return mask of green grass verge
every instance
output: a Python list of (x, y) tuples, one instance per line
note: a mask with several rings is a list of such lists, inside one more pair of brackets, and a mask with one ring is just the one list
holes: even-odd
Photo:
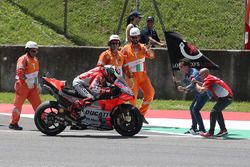
[(11, 5), (5, 1), (0, 0), (0, 44), (16, 44), (16, 45), (20, 44), (24, 45), (27, 41), (32, 40), (38, 42), (39, 45), (73, 45), (73, 43), (64, 37), (65, 36), (60, 35), (46, 25), (42, 24), (42, 23), (35, 20), (32, 17), (28, 16), (21, 12), (19, 8)]
[[(156, 99), (152, 102), (151, 109), (158, 110), (188, 110), (191, 103), (191, 101), (172, 100), (160, 100)], [(232, 104), (225, 109), (225, 111), (244, 112), (250, 112), (250, 102), (233, 102)], [(14, 93), (0, 93), (0, 103), (13, 103), (14, 95)], [(215, 103), (210, 101), (211, 102), (207, 102), (205, 106), (203, 107), (202, 111), (210, 111), (211, 109)], [(55, 99), (50, 95), (41, 95), (41, 97), (42, 101), (51, 100)], [(141, 101), (139, 98), (137, 105), (138, 106), (139, 106)], [(27, 99), (25, 103), (28, 103)]]
[[(167, 30), (179, 32), (189, 41), (195, 44), (200, 49), (243, 49), (244, 16), (245, 6), (244, 0), (156, 0)], [(78, 42), (82, 45), (103, 46), (107, 44), (107, 40), (110, 34), (116, 32), (117, 27), (124, 1), (120, 0), (78, 0), (68, 1), (68, 35)], [(4, 30), (4, 34), (0, 34), (5, 38), (0, 38), (0, 44), (10, 44), (25, 43), (28, 37), (32, 36), (38, 43), (50, 45), (55, 43), (62, 44), (64, 40), (56, 42), (56, 35), (51, 34), (45, 26), (29, 17), (24, 15), (19, 9), (4, 1), (0, 1), (0, 29)], [(23, 8), (28, 13), (39, 18), (38, 20), (46, 24), (50, 23), (51, 28), (63, 31), (64, 19), (64, 11), (63, 0), (32, 0), (32, 4), (30, 0), (10, 0)], [(140, 11), (144, 16), (139, 24), (140, 29), (145, 26), (146, 18), (150, 15), (155, 16), (156, 29), (157, 29), (162, 40), (164, 35), (161, 30), (161, 26), (155, 10), (151, 1), (140, 1)], [(132, 10), (136, 10), (136, 1), (129, 0), (127, 8), (120, 32), (121, 38), (124, 41), (125, 36), (126, 18)], [(8, 35), (8, 40), (5, 39)]]

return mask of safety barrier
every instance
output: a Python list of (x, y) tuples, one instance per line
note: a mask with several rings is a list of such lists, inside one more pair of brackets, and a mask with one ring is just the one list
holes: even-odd
[[(38, 55), (40, 62), (40, 75), (46, 72), (50, 72), (56, 79), (67, 80), (69, 85), (71, 85), (72, 81), (75, 76), (92, 68), (96, 65), (100, 53), (107, 48), (101, 47), (59, 47), (41, 46)], [(220, 70), (216, 71), (211, 71), (211, 73), (223, 79), (232, 89), (234, 93), (234, 99), (238, 101), (250, 101), (250, 51), (234, 50), (202, 50), (200, 51), (220, 66)], [(156, 92), (155, 97), (157, 99), (190, 99), (190, 95), (185, 95), (176, 91), (172, 78), (172, 72), (170, 66), (168, 51), (160, 48), (155, 50), (156, 54), (156, 58), (152, 60), (147, 60), (147, 70)], [(0, 91), (14, 91), (16, 61), (20, 55), (24, 54), (24, 46), (0, 46)], [(177, 78), (181, 78), (181, 72), (175, 71)]]

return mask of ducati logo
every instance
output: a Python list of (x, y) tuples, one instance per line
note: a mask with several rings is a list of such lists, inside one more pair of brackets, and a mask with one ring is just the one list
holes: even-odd
[[(179, 46), (181, 52), (183, 56), (189, 59), (194, 60), (198, 59), (202, 56), (203, 56), (201, 52), (197, 49), (192, 46), (193, 45), (188, 45), (188, 47), (190, 51), (190, 53), (187, 53), (185, 50), (185, 45), (182, 41)], [(194, 54), (192, 53), (198, 53), (195, 55), (191, 55), (189, 54)]]

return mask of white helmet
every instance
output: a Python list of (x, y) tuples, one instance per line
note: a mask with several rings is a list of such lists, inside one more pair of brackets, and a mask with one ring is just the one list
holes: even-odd
[(38, 47), (37, 43), (32, 41), (28, 41), (25, 46), (25, 49), (29, 48), (30, 49), (34, 48), (37, 49), (38, 49)]
[(130, 36), (139, 36), (140, 35), (140, 31), (139, 28), (135, 27), (134, 27), (130, 29)]
[(109, 37), (109, 42), (111, 42), (113, 40), (120, 41), (120, 39), (118, 35), (114, 34)]

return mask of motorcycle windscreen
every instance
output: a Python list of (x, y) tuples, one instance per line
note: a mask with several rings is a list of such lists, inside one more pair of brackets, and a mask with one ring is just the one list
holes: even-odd
[(114, 85), (121, 89), (121, 92), (130, 96), (134, 96), (133, 92), (132, 91), (129, 87), (125, 80), (121, 77), (120, 76), (118, 77), (117, 78), (114, 82)]

